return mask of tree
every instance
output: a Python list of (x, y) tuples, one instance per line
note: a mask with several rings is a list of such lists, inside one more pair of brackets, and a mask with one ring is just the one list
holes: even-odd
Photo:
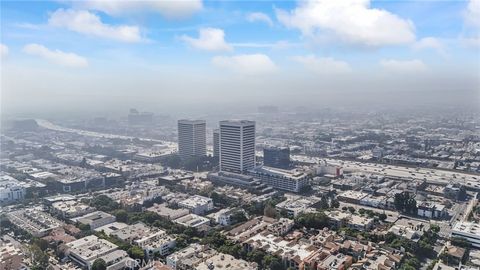
[(127, 252), (131, 258), (136, 259), (140, 259), (141, 261), (144, 257), (144, 253), (143, 249), (137, 246), (131, 246), (127, 251)]
[(339, 208), (340, 206), (340, 204), (338, 200), (334, 199), (332, 199), (331, 202), (331, 207), (334, 208)]
[(244, 212), (239, 210), (240, 211), (237, 211), (232, 214), (231, 219), (232, 219), (234, 224), (247, 221), (247, 217), (245, 216)]
[(103, 259), (99, 258), (97, 259), (93, 262), (92, 267), (91, 269), (94, 270), (105, 270), (107, 269), (107, 265), (105, 261)]
[(30, 251), (33, 258), (33, 264), (31, 268), (31, 269), (36, 270), (45, 269), (47, 268), (49, 263), (49, 259), (48, 255), (41, 250), (37, 245), (31, 245), (30, 247)]
[(301, 214), (295, 218), (295, 224), (300, 227), (303, 227), (317, 229), (322, 229), (328, 226), (329, 224), (329, 218), (322, 212), (318, 212), (316, 213), (305, 213)]
[(379, 219), (379, 220), (384, 221), (387, 219), (387, 215), (383, 213), (382, 213), (378, 215)]
[(406, 213), (410, 213), (412, 214), (416, 213), (417, 209), (417, 203), (415, 199), (414, 200), (414, 195), (408, 192), (401, 192), (403, 193), (399, 193), (395, 194), (394, 202), (395, 208), (399, 211)]
[(119, 222), (123, 222), (126, 223), (128, 219), (128, 215), (127, 211), (126, 211), (123, 209), (118, 209), (120, 210), (116, 210), (114, 213), (115, 216), (117, 221)]
[(276, 208), (271, 205), (272, 204), (267, 204), (264, 209), (264, 216), (270, 217), (271, 218), (275, 218), (277, 214)]
[(100, 196), (96, 196), (90, 203), (90, 205), (96, 208), (101, 211), (108, 212), (110, 212), (119, 208), (119, 204), (112, 199), (105, 195), (98, 195)]

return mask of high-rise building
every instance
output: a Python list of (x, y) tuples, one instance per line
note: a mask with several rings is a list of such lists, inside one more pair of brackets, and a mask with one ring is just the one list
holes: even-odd
[(269, 146), (264, 148), (264, 165), (266, 166), (278, 168), (282, 168), (284, 169), (289, 168), (290, 164), (290, 149), (287, 147), (277, 147)]
[(197, 157), (206, 155), (206, 122), (203, 120), (184, 120), (178, 120), (178, 151), (181, 158)]
[(220, 121), (220, 142), (219, 146), (220, 154), (220, 171), (243, 172), (253, 169), (255, 166), (255, 122), (246, 120), (232, 120), (230, 121)]
[(220, 133), (219, 129), (215, 129), (213, 132), (213, 156), (215, 157), (219, 157), (220, 155), (219, 145), (220, 143), (220, 138), (219, 140)]

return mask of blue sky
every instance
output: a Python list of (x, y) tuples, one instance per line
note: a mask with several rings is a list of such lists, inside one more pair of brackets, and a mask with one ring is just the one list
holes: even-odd
[[(419, 79), (430, 80), (435, 76), (462, 78), (466, 83), (463, 87), (478, 91), (480, 52), (480, 0), (458, 1), (374, 1), (362, 0), (260, 1), (90, 1), (62, 1), (49, 2), (39, 1), (1, 1), (1, 28), (3, 92), (2, 100), (17, 99), (22, 95), (29, 95), (41, 75), (44, 79), (45, 89), (34, 93), (76, 93), (77, 89), (64, 89), (68, 83), (65, 77), (91, 86), (93, 78), (121, 78), (127, 75), (140, 81), (148, 86), (156, 83), (156, 78), (163, 76), (169, 80), (161, 81), (166, 85), (176, 84), (173, 78), (178, 75), (186, 80), (181, 83), (207, 81), (205, 88), (226, 86), (213, 83), (226, 78), (255, 81), (264, 78), (302, 80), (331, 80), (329, 87), (346, 78), (362, 81), (365, 76), (375, 81), (376, 76)], [(97, 86), (91, 93), (111, 94), (111, 84)], [(33, 79), (31, 84), (17, 81), (19, 77)]]

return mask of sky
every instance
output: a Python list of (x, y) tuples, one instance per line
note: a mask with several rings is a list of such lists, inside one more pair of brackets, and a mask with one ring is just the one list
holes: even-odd
[(400, 104), (452, 106), (480, 105), (480, 0), (458, 1), (391, 1), (345, 0), (269, 1), (133, 1), (91, 0), (77, 1), (60, 0), (56, 1), (1, 1), (1, 112), (78, 111), (126, 110), (131, 107), (157, 112), (178, 111), (193, 109), (229, 110), (238, 107), (249, 108), (260, 105), (301, 106), (318, 106)]

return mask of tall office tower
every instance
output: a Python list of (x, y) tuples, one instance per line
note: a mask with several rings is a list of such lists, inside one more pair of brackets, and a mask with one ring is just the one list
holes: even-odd
[(219, 140), (220, 133), (219, 129), (215, 129), (213, 132), (213, 156), (215, 157), (219, 157), (220, 153), (219, 146), (220, 141)]
[(255, 121), (239, 120), (234, 120), (230, 121), (220, 121), (220, 160), (220, 171), (243, 172), (253, 169), (255, 166)]
[(289, 168), (290, 164), (290, 149), (287, 147), (279, 147), (269, 146), (264, 148), (263, 153), (264, 151), (264, 165), (266, 166), (285, 169)]
[(206, 155), (206, 122), (203, 120), (178, 120), (178, 151), (181, 158), (197, 157)]

